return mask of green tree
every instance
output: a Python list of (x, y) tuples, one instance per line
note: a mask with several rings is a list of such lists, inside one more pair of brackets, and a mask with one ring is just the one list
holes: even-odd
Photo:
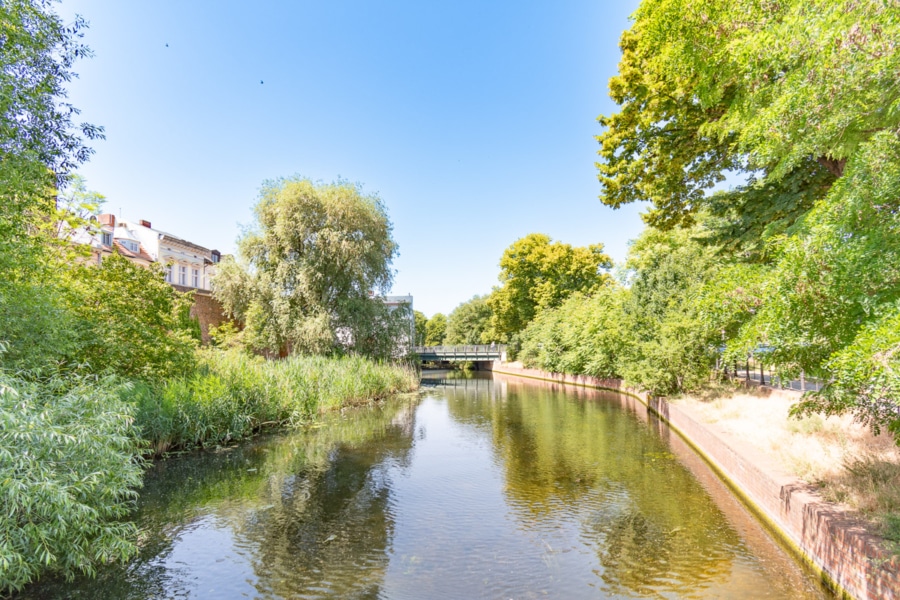
[(427, 320), (425, 331), (425, 345), (430, 346), (438, 346), (443, 344), (446, 336), (447, 326), (447, 317), (441, 313), (437, 313)]
[(546, 371), (572, 374), (583, 374), (606, 378), (619, 377), (620, 361), (627, 337), (623, 329), (624, 325), (623, 302), (628, 292), (620, 286), (602, 286), (590, 297), (575, 293), (558, 307), (546, 310), (536, 317), (521, 334), (521, 350), (518, 357), (526, 366), (539, 368)]
[(419, 311), (414, 311), (415, 337), (415, 341), (414, 345), (419, 346), (424, 346), (425, 344), (426, 334), (427, 316), (423, 313)]
[(448, 316), (445, 343), (457, 345), (472, 345), (488, 343), (492, 341), (489, 337), (491, 333), (490, 324), (491, 310), (487, 302), (488, 296), (477, 296), (457, 306)]
[(73, 168), (88, 158), (91, 152), (85, 141), (102, 136), (102, 129), (88, 124), (76, 125), (73, 120), (79, 111), (66, 102), (65, 85), (75, 76), (71, 68), (77, 59), (91, 54), (80, 41), (85, 23), (79, 18), (67, 25), (51, 10), (53, 2), (46, 0), (9, 0), (0, 4), (0, 176), (0, 341), (8, 342), (8, 351), (0, 356), (0, 363), (15, 369), (28, 369), (54, 362), (73, 349), (72, 322), (61, 298), (59, 276), (66, 269), (58, 254), (61, 246), (54, 242), (57, 192), (67, 183)]
[(161, 268), (156, 265), (148, 269), (134, 263), (115, 252), (99, 266), (85, 265), (75, 268), (71, 290), (71, 310), (79, 319), (81, 340), (75, 360), (86, 363), (95, 372), (115, 373), (130, 377), (155, 379), (183, 375), (190, 371), (194, 363), (194, 351), (197, 345), (192, 320), (183, 318), (192, 301), (191, 294), (180, 294), (165, 282)]
[(720, 331), (710, 331), (700, 313), (698, 299), (705, 285), (714, 278), (718, 265), (714, 251), (692, 239), (692, 230), (679, 229), (665, 232), (649, 227), (632, 246), (627, 264), (631, 271), (629, 292), (623, 303), (623, 322), (621, 328), (624, 340), (618, 370), (624, 378), (656, 394), (667, 394), (699, 388), (707, 379), (715, 360), (716, 347), (721, 344)]
[(20, 236), (39, 225), (41, 216), (52, 212), (55, 187), (64, 187), (71, 171), (90, 156), (92, 151), (84, 141), (102, 137), (102, 129), (86, 123), (77, 125), (72, 121), (79, 111), (66, 102), (66, 84), (75, 76), (71, 68), (78, 58), (91, 55), (89, 49), (79, 42), (86, 23), (80, 18), (67, 25), (51, 11), (52, 0), (7, 0), (0, 5), (0, 99), (0, 190), (3, 200), (0, 204), (0, 268), (6, 271), (17, 265), (21, 268), (23, 255), (35, 250), (30, 238)]
[(240, 262), (223, 262), (215, 280), (215, 294), (228, 313), (245, 323), (244, 339), (252, 348), (274, 352), (289, 349), (302, 352), (326, 352), (336, 347), (366, 352), (389, 345), (372, 342), (372, 335), (390, 335), (391, 328), (379, 328), (374, 324), (392, 321), (378, 294), (387, 291), (393, 279), (391, 263), (398, 251), (391, 235), (392, 228), (383, 203), (376, 195), (363, 195), (360, 186), (339, 181), (331, 184), (317, 184), (308, 179), (296, 177), (267, 183), (255, 208), (256, 226), (239, 240)]
[(732, 171), (755, 175), (727, 197), (738, 236), (751, 227), (795, 217), (811, 207), (810, 199), (821, 198), (835, 178), (844, 176), (846, 161), (877, 132), (893, 130), (900, 123), (899, 92), (895, 84), (900, 61), (894, 47), (900, 28), (895, 2), (842, 0), (789, 0), (785, 2), (706, 0), (645, 0), (636, 11), (632, 28), (621, 36), (623, 55), (618, 75), (610, 81), (610, 93), (622, 110), (599, 120), (607, 129), (600, 137), (602, 200), (612, 206), (642, 200), (654, 203), (647, 222), (664, 227), (690, 222), (697, 211), (709, 204), (705, 192)]
[(576, 292), (590, 294), (612, 279), (603, 271), (612, 267), (612, 261), (603, 251), (603, 244), (595, 244), (585, 247), (576, 247), (560, 242), (553, 242), (548, 235), (532, 233), (518, 240), (505, 250), (500, 262), (501, 271), (499, 277), (502, 285), (493, 291), (487, 301), (492, 314), (491, 324), (494, 334), (504, 341), (521, 330), (542, 310), (559, 306), (567, 297)]
[[(705, 220), (703, 238), (739, 259), (759, 259), (768, 264), (764, 272), (732, 264), (718, 283), (707, 283), (690, 307), (704, 325), (718, 323), (728, 342), (728, 356), (738, 357), (765, 343), (772, 348), (767, 359), (781, 374), (816, 373), (831, 381), (822, 393), (810, 395), (804, 407), (830, 412), (851, 411), (869, 424), (900, 430), (900, 399), (881, 365), (893, 368), (890, 335), (877, 345), (875, 335), (893, 322), (900, 289), (900, 258), (896, 246), (900, 208), (898, 132), (900, 128), (900, 56), (895, 47), (900, 35), (900, 13), (896, 0), (826, 0), (770, 2), (759, 0), (644, 0), (634, 16), (634, 26), (622, 36), (623, 56), (618, 76), (610, 82), (611, 95), (621, 106), (620, 112), (600, 119), (607, 128), (600, 140), (602, 200), (612, 206), (643, 199), (654, 204), (646, 220), (664, 228)], [(708, 195), (707, 190), (733, 171), (748, 181), (725, 193)], [(730, 309), (711, 309), (715, 298), (725, 299)]]

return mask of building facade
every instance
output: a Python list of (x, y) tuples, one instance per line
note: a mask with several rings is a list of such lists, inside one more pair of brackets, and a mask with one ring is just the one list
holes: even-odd
[(216, 250), (204, 247), (169, 233), (154, 228), (148, 220), (133, 221), (127, 220), (118, 220), (113, 214), (103, 214), (98, 217), (99, 232), (91, 242), (92, 251), (98, 263), (102, 262), (103, 256), (110, 253), (115, 249), (122, 255), (145, 267), (157, 262), (164, 270), (166, 281), (182, 291), (194, 290), (207, 293), (211, 291), (215, 269), (221, 258), (221, 254)]

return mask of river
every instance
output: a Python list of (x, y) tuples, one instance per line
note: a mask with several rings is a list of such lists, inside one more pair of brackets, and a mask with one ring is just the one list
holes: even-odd
[(192, 453), (156, 463), (147, 475), (135, 517), (141, 528), (141, 554), (128, 565), (104, 568), (96, 580), (48, 581), (30, 589), (22, 598), (142, 599), (149, 598), (349, 598), (353, 599), (710, 598), (831, 599), (814, 575), (799, 567), (684, 443), (631, 398), (616, 394), (507, 378), (464, 378), (439, 373), (425, 376), (421, 394), (332, 415), (304, 430), (267, 435), (233, 448)]

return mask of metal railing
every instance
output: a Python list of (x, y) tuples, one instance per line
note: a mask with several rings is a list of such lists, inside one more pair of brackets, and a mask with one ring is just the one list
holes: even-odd
[(800, 377), (787, 380), (770, 371), (768, 371), (756, 361), (748, 361), (743, 364), (735, 366), (720, 366), (719, 370), (723, 371), (729, 378), (749, 381), (774, 388), (787, 389), (803, 392), (820, 390), (827, 384), (824, 380), (814, 377), (808, 377), (801, 373)]
[(455, 360), (459, 361), (472, 360), (494, 360), (502, 358), (506, 351), (506, 345), (459, 345), (437, 346), (417, 346), (412, 349), (417, 354), (424, 360)]

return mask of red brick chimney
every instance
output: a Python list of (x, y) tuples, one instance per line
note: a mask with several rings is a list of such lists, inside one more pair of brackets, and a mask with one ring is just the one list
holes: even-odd
[(99, 215), (98, 220), (101, 225), (106, 226), (115, 227), (116, 223), (116, 218), (114, 214), (109, 213), (106, 213)]
[(141, 219), (140, 222), (141, 225), (148, 228), (152, 228), (151, 226), (151, 222), (147, 220)]

